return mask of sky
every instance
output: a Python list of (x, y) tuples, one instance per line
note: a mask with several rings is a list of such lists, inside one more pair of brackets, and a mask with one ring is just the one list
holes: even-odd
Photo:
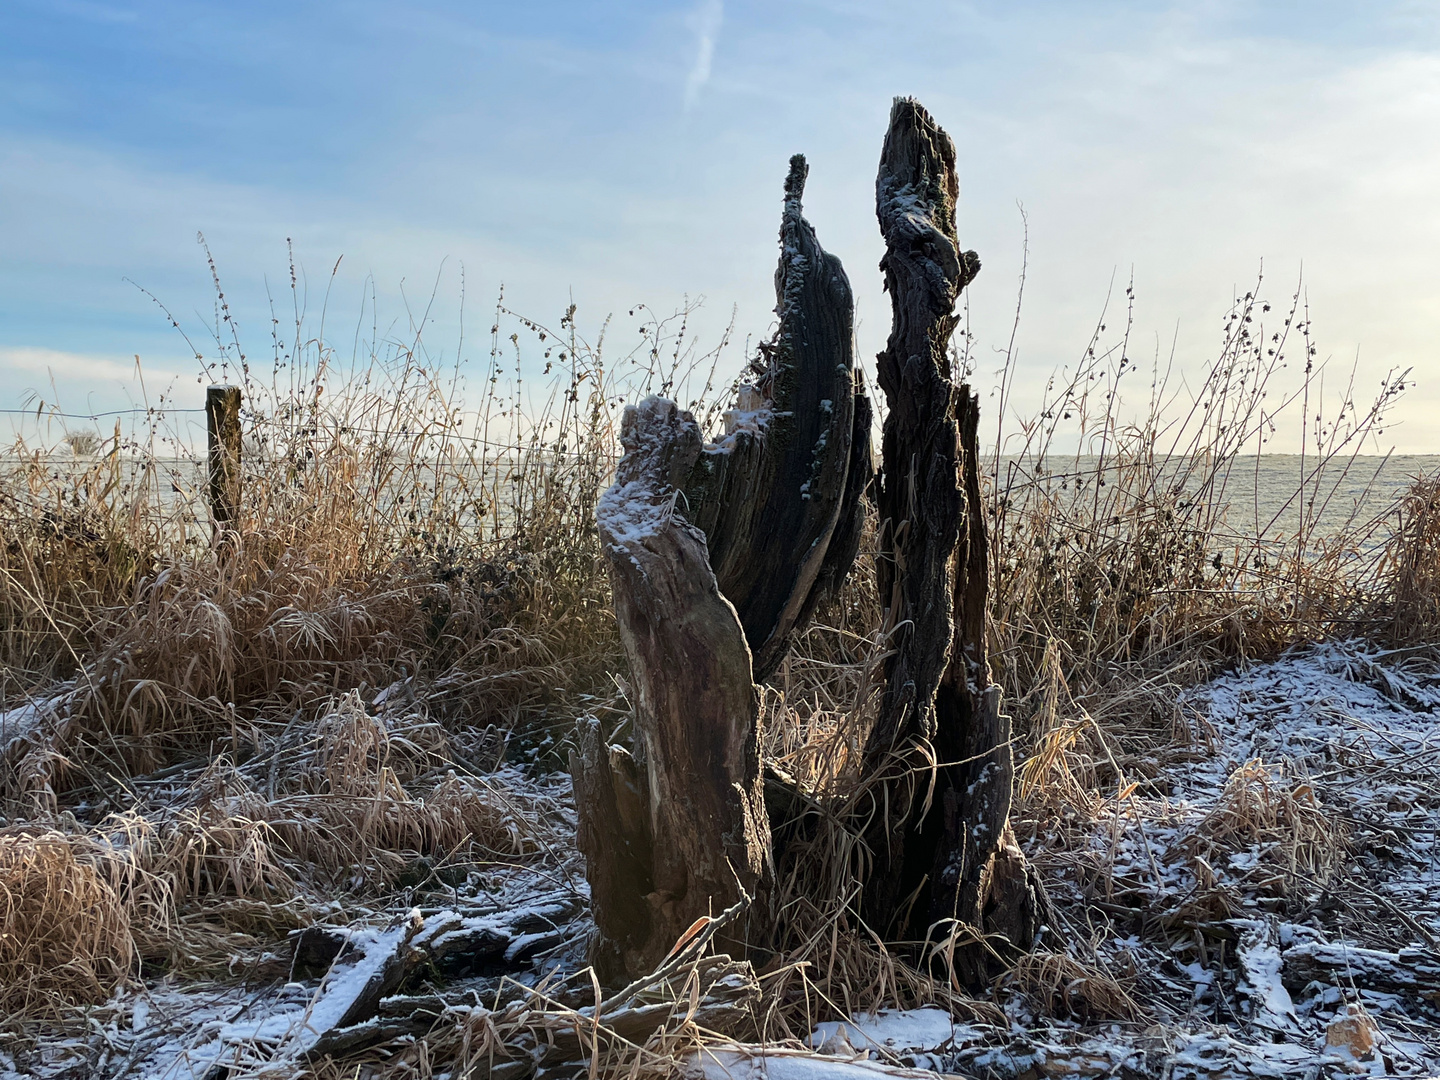
[[(171, 310), (203, 352), (215, 294), (199, 234), (204, 234), (250, 354), (266, 353), (269, 296), (289, 289), (288, 240), (313, 312), (323, 302), (332, 326), (354, 324), (372, 285), (382, 324), (400, 333), (427, 306), (429, 348), (482, 363), (497, 289), (512, 309), (555, 322), (572, 299), (591, 333), (613, 312), (622, 339), (637, 302), (663, 312), (703, 297), (691, 332), (712, 343), (733, 316), (741, 340), (770, 328), (781, 193), (789, 154), (805, 152), (811, 167), (805, 210), (825, 247), (842, 258), (857, 294), (858, 353), (871, 368), (889, 327), (874, 209), (874, 172), (892, 97), (916, 95), (956, 140), (961, 187), (960, 241), (984, 262), (968, 298), (979, 386), (986, 395), (1015, 328), (1015, 417), (1034, 409), (1048, 373), (1079, 359), (1107, 300), (1135, 283), (1134, 353), (1174, 360), (1189, 379), (1217, 352), (1225, 311), (1264, 272), (1263, 292), (1281, 306), (1301, 282), (1322, 360), (1368, 395), (1390, 371), (1410, 369), (1413, 383), (1369, 449), (1440, 453), (1440, 255), (1440, 1), (1197, 2), (750, 0), (616, 3), (198, 0), (5, 0), (0, 5), (0, 408), (116, 409), (143, 399), (134, 371), (139, 356), (148, 394), (169, 385), (178, 404), (201, 405), (205, 375), (151, 295)], [(1269, 449), (1292, 449), (1283, 430)]]

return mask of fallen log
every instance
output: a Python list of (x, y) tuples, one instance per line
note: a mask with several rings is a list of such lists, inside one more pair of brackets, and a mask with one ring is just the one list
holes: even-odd
[(680, 972), (677, 978), (655, 985), (649, 993), (615, 1006), (602, 1003), (598, 1011), (592, 1008), (536, 1014), (545, 1016), (546, 1034), (543, 1046), (537, 1042), (537, 1065), (550, 1066), (588, 1056), (597, 1035), (605, 1041), (621, 1040), (641, 1047), (664, 1026), (680, 1020), (709, 1031), (731, 1036), (755, 1025), (754, 1011), (760, 1000), (760, 987), (749, 964), (722, 954), (707, 958)]
[(379, 1018), (335, 1034), (331, 1045), (357, 1050), (364, 1044), (355, 1040), (371, 1032), (421, 1032), (447, 1022), (469, 1024), (481, 1016), (487, 1029), (498, 1034), (502, 1041), (485, 1061), (468, 1063), (465, 1076), (519, 1077), (587, 1075), (593, 1061), (636, 1051), (663, 1030), (690, 1024), (709, 1033), (731, 1036), (754, 1034), (761, 988), (749, 963), (720, 954), (671, 966), (617, 995), (586, 1005), (570, 1004), (571, 987), (590, 986), (586, 971), (554, 987), (530, 987), (508, 979), (490, 997), (478, 999), (473, 989), (384, 999)]
[(310, 1056), (333, 1031), (360, 1023), (374, 1016), (383, 997), (401, 985), (423, 960), (423, 952), (410, 946), (425, 924), (418, 911), (413, 911), (382, 932), (357, 931), (353, 934), (342, 952), (322, 982), (316, 998), (307, 1012), (303, 1026), (292, 1035), (287, 1055), (298, 1059)]
[(1406, 948), (1391, 952), (1323, 942), (1304, 942), (1285, 949), (1282, 954), (1281, 980), (1288, 989), (1302, 990), (1312, 982), (1355, 987), (1383, 992), (1416, 995), (1440, 1006), (1440, 956), (1422, 948)]
[[(210, 1065), (202, 1072), (207, 1080), (224, 1080), (242, 1046), (247, 1056), (265, 1058), (272, 1062), (304, 1062), (326, 1055), (338, 1041), (349, 1049), (359, 1045), (353, 1037), (341, 1040), (341, 1033), (374, 1018), (381, 999), (399, 987), (418, 967), (423, 956), (410, 945), (426, 924), (418, 911), (413, 910), (384, 929), (347, 928), (333, 962), (307, 1007), (255, 1019), (254, 1023), (232, 1024), (211, 1048)], [(313, 935), (295, 943), (313, 956), (325, 947), (320, 937)], [(374, 1025), (376, 1038), (383, 1037), (382, 1025)]]
[[(437, 909), (423, 915), (418, 909), (413, 914), (421, 920), (413, 935), (402, 943), (415, 968), (423, 964), (448, 978), (490, 973), (491, 966), (507, 971), (527, 961), (537, 952), (562, 939), (567, 926), (583, 907), (579, 896), (563, 895), (507, 910)], [(357, 940), (372, 932), (362, 928), (317, 924), (293, 932), (290, 936), (292, 955), (291, 978), (322, 977), (355, 953)]]
[(310, 1062), (348, 1054), (385, 1040), (425, 1031), (451, 1003), (423, 994), (406, 1006), (404, 990), (422, 975), (465, 976), (515, 970), (539, 952), (564, 940), (569, 923), (582, 909), (579, 896), (562, 895), (510, 910), (439, 910), (424, 916), (416, 908), (386, 928), (313, 926), (292, 934), (292, 978), (320, 974), (319, 986), (307, 1005), (258, 1018), (254, 1023), (234, 1025), (212, 1046), (214, 1064), (203, 1073), (210, 1080), (220, 1080), (228, 1073), (231, 1058), (241, 1045), (249, 1058), (260, 1057), (274, 1064)]

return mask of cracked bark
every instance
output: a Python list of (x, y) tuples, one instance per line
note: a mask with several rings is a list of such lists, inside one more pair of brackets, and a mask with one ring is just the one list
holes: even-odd
[(953, 142), (915, 100), (896, 99), (877, 177), (877, 213), (887, 249), (881, 265), (892, 304), (892, 332), (878, 360), (879, 381), (890, 407), (883, 428), (883, 464), (876, 488), (882, 539), (876, 574), (894, 651), (884, 664), (886, 684), (879, 716), (864, 749), (868, 788), (864, 834), (874, 860), (861, 903), (871, 927), (891, 941), (957, 935), (956, 974), (969, 984), (984, 982), (993, 958), (1031, 947), (1041, 922), (1045, 897), (1014, 839), (1009, 820), (1014, 767), (1008, 718), (1000, 710), (1000, 690), (990, 683), (985, 640), (988, 552), (977, 464), (978, 399), (951, 371), (949, 345), (958, 321), (953, 309), (961, 291), (980, 269), (977, 255), (959, 249), (955, 219), (958, 190)]
[(653, 970), (696, 921), (717, 915), (748, 895), (756, 901), (747, 913), (717, 939), (735, 955), (746, 955), (751, 921), (763, 923), (770, 872), (770, 834), (760, 774), (758, 692), (752, 681), (750, 653), (735, 609), (719, 591), (701, 532), (678, 511), (679, 483), (701, 452), (701, 436), (692, 416), (669, 401), (653, 397), (626, 409), (622, 423), (623, 456), (614, 485), (601, 500), (596, 517), (610, 572), (616, 618), (633, 677), (637, 754), (604, 745), (596, 724), (582, 728), (579, 752), (571, 756), (579, 821), (578, 842), (586, 857), (596, 929), (590, 956), (603, 980), (623, 982)]
[(802, 154), (791, 158), (780, 233), (781, 253), (775, 276), (779, 325), (774, 339), (761, 347), (762, 362), (752, 367), (753, 380), (741, 388), (739, 406), (728, 414), (726, 438), (700, 455), (684, 484), (687, 516), (705, 532), (711, 563), (724, 593), (737, 609), (753, 654), (756, 681), (766, 680), (779, 666), (821, 598), (839, 587), (857, 554), (862, 519), (860, 500), (871, 479), (870, 441), (871, 409), (854, 367), (854, 304), (850, 284), (839, 259), (824, 250), (801, 210), (808, 167)]

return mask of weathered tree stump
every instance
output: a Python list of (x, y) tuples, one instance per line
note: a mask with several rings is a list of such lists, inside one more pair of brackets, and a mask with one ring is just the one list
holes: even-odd
[(718, 938), (735, 955), (745, 954), (749, 921), (762, 919), (770, 878), (770, 832), (763, 799), (758, 743), (759, 698), (753, 683), (750, 652), (735, 609), (721, 593), (710, 565), (703, 533), (679, 513), (680, 484), (701, 453), (701, 434), (692, 416), (667, 400), (651, 397), (624, 411), (621, 442), (625, 450), (614, 484), (601, 499), (596, 518), (610, 571), (616, 616), (635, 684), (636, 758), (604, 744), (597, 726), (582, 730), (580, 751), (571, 758), (579, 820), (578, 841), (586, 859), (597, 931), (591, 958), (602, 978), (615, 982), (650, 972), (698, 919), (716, 916), (748, 896), (756, 900), (750, 911)]
[(737, 407), (727, 414), (725, 438), (699, 455), (684, 484), (685, 516), (703, 530), (720, 589), (737, 610), (753, 655), (755, 679), (762, 682), (780, 666), (796, 634), (808, 621), (818, 600), (842, 581), (857, 555), (861, 525), (860, 500), (871, 479), (870, 440), (871, 408), (854, 370), (854, 308), (852, 290), (840, 261), (821, 247), (811, 224), (802, 216), (802, 199), (808, 168), (802, 154), (791, 158), (780, 233), (781, 254), (775, 276), (779, 324), (775, 339), (763, 346), (752, 383), (742, 386)]
[(774, 870), (759, 758), (758, 679), (776, 670), (822, 595), (836, 588), (856, 558), (862, 523), (860, 500), (872, 477), (870, 442), (871, 409), (854, 371), (853, 296), (840, 262), (823, 250), (801, 212), (806, 162), (797, 154), (787, 176), (776, 284), (779, 328), (727, 418), (727, 432), (717, 445), (705, 447), (691, 415), (654, 397), (626, 411), (621, 435), (626, 454), (596, 516), (610, 567), (615, 609), (637, 691), (635, 753), (607, 744), (597, 723), (582, 724), (572, 764), (578, 813), (578, 841), (586, 856), (596, 933), (590, 957), (603, 978), (614, 981), (648, 972), (701, 917), (717, 915), (748, 895), (755, 899), (744, 920), (719, 936), (738, 955), (769, 930), (768, 894)]
[(1009, 719), (1000, 712), (1000, 688), (991, 685), (984, 638), (988, 585), (987, 542), (977, 467), (978, 400), (950, 369), (948, 346), (958, 321), (953, 309), (961, 291), (980, 269), (976, 254), (959, 250), (955, 219), (958, 191), (954, 143), (915, 100), (896, 99), (883, 148), (877, 182), (877, 214), (888, 251), (880, 263), (892, 303), (893, 329), (878, 362), (879, 380), (890, 407), (883, 427), (883, 463), (876, 489), (882, 536), (877, 579), (894, 650), (883, 666), (886, 684), (879, 716), (865, 747), (864, 768), (870, 780), (865, 836), (874, 861), (862, 899), (871, 928), (894, 941), (957, 933), (956, 972), (970, 983), (983, 980), (991, 953), (1032, 945), (1045, 902), (1008, 824), (1013, 775)]

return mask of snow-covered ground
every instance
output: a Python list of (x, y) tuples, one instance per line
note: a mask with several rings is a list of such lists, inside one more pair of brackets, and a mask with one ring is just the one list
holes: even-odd
[(1112, 972), (1129, 972), (1131, 992), (1149, 1020), (1115, 1024), (1038, 1016), (1020, 997), (1009, 1001), (1010, 1031), (952, 1022), (943, 1011), (921, 1010), (819, 1025), (808, 1052), (741, 1046), (709, 1050), (689, 1062), (692, 1074), (748, 1080), (800, 1080), (950, 1073), (989, 1077), (1308, 1078), (1351, 1075), (1440, 1076), (1440, 676), (1434, 663), (1353, 643), (1329, 643), (1223, 676), (1182, 694), (1178, 704), (1195, 742), (1154, 777), (1100, 803), (1078, 856), (1060, 864), (1075, 870), (1051, 885), (1071, 920), (1084, 908), (1099, 920), (1053, 932), (1047, 948), (1063, 951), (1066, 934), (1094, 934), (1093, 953)]
[[(1125, 985), (1144, 1018), (1050, 1017), (1022, 992), (1003, 997), (1009, 1028), (960, 1023), (935, 1008), (819, 1023), (805, 1047), (712, 1046), (684, 1063), (692, 1076), (779, 1080), (949, 1074), (1015, 1078), (1098, 1076), (1189, 1078), (1380, 1075), (1440, 1076), (1440, 668), (1414, 654), (1332, 642), (1226, 675), (1182, 694), (1177, 705), (1192, 738), (1152, 775), (1097, 800), (1068, 859), (1046, 861), (1059, 914), (1043, 946), (1099, 966)], [(389, 955), (386, 935), (408, 931), (378, 922), (329, 981), (273, 979), (268, 985), (148, 983), (127, 988), (89, 1014), (86, 1026), (22, 1054), (0, 1041), (0, 1077), (80, 1075), (175, 1080), (203, 1076), (221, 1060), (245, 1070), (314, 1032), (337, 981), (366, 979), (368, 958)], [(556, 888), (530, 872), (490, 878), (466, 903), (504, 909), (543, 903)], [(422, 917), (438, 928), (445, 914), (437, 907)]]

